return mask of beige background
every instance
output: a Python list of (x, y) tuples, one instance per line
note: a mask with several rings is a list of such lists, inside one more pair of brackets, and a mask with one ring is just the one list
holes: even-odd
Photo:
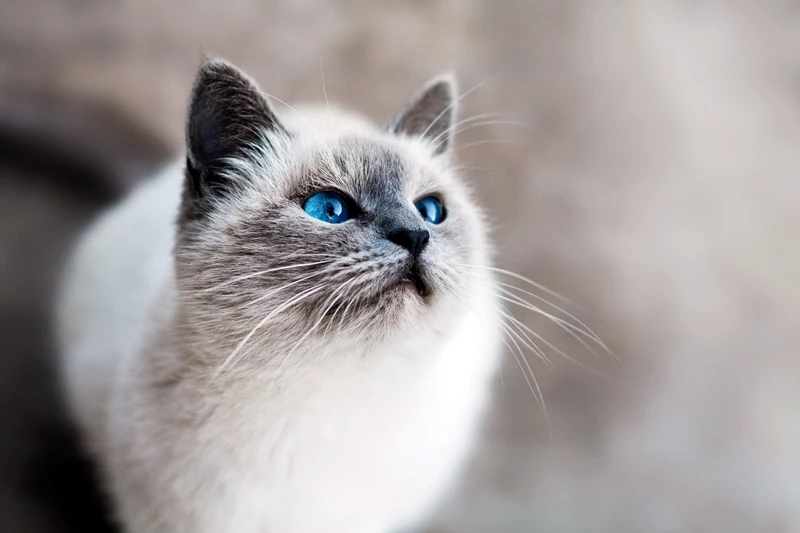
[[(464, 100), (462, 116), (494, 112), (526, 126), (496, 125), (470, 130), (459, 137), (461, 162), (495, 221), (500, 266), (522, 273), (562, 293), (582, 307), (573, 309), (625, 361), (625, 373), (607, 359), (597, 359), (553, 325), (515, 310), (517, 316), (569, 355), (613, 378), (601, 379), (550, 353), (561, 371), (551, 371), (528, 354), (544, 392), (552, 435), (513, 358), (506, 361), (481, 447), (458, 492), (429, 531), (443, 532), (800, 532), (800, 280), (800, 3), (796, 1), (560, 0), (397, 2), (226, 1), (204, 2), (145, 0), (93, 1), (4, 0), (0, 7), (0, 81), (20, 86), (45, 86), (60, 93), (114, 101), (168, 141), (174, 151), (180, 148), (186, 96), (201, 52), (227, 57), (249, 71), (266, 91), (290, 102), (323, 99), (322, 73), (330, 101), (358, 108), (377, 118), (388, 118), (429, 76), (454, 69), (465, 89), (484, 83)], [(42, 199), (8, 207), (4, 220), (26, 227), (46, 225)]]

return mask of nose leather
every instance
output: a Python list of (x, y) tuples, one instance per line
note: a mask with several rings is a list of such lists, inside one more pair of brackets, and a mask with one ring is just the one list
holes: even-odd
[(421, 254), (429, 242), (430, 236), (429, 231), (423, 230), (402, 228), (391, 231), (387, 236), (388, 240), (408, 250), (415, 259)]

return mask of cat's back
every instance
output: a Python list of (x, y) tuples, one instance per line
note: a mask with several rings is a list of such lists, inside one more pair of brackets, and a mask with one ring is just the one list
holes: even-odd
[(100, 445), (104, 429), (109, 395), (119, 361), (136, 350), (145, 337), (148, 326), (148, 310), (162, 287), (169, 283), (172, 275), (172, 250), (175, 238), (175, 227), (183, 177), (181, 165), (173, 164), (135, 190), (124, 200), (99, 217), (79, 239), (65, 271), (57, 311), (57, 321), (63, 383), (70, 407), (89, 437), (90, 446)]

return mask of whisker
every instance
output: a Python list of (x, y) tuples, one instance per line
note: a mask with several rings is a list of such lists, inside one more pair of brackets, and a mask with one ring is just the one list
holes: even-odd
[(581, 307), (562, 295), (547, 287), (515, 272), (497, 267), (485, 265), (458, 264), (454, 265), (469, 268), (481, 268), (509, 276), (525, 282), (538, 289), (572, 306), (580, 308)]
[(432, 139), (433, 144), (438, 144), (441, 138), (446, 136), (450, 133), (456, 134), (458, 132), (458, 128), (465, 124), (479, 120), (494, 118), (502, 116), (498, 113), (484, 113), (462, 119), (451, 126), (449, 130), (442, 132)]
[[(544, 352), (520, 327), (521, 322), (514, 318), (511, 312), (501, 304), (497, 303), (492, 305), (501, 316), (511, 321), (511, 324), (506, 324), (510, 328), (515, 325), (519, 331), (527, 340), (526, 346), (530, 349), (551, 368), (555, 370), (558, 369), (550, 360)], [(466, 282), (472, 285), (474, 289), (478, 289), (482, 288), (476, 283), (467, 279), (462, 279)], [(486, 291), (494, 297), (500, 296), (491, 288)], [(549, 345), (551, 344), (538, 335), (535, 336)], [(517, 337), (522, 341), (521, 337)]]
[(535, 313), (548, 319), (558, 326), (581, 344), (596, 357), (600, 357), (593, 348), (592, 348), (581, 338), (577, 336), (576, 332), (588, 337), (591, 340), (593, 340), (589, 334), (576, 326), (560, 318), (545, 311), (514, 294), (499, 288), (506, 296), (498, 296), (521, 307)]
[(471, 122), (477, 120), (492, 118), (496, 118), (502, 116), (499, 112), (491, 112), (489, 113), (484, 113), (478, 114), (463, 118), (451, 126), (454, 129), (463, 124)]
[[(499, 282), (495, 282), (496, 284), (508, 287), (527, 294), (544, 302), (550, 305), (576, 322), (580, 327), (549, 313), (534, 305), (515, 294), (501, 287), (498, 287), (505, 295), (516, 298), (527, 306), (528, 309), (548, 318), (562, 327), (571, 330), (585, 336), (600, 346), (609, 355), (621, 364), (621, 360), (617, 357), (615, 353), (606, 346), (596, 333), (589, 328), (586, 324), (570, 313), (556, 305), (530, 292), (515, 286)], [(596, 352), (581, 341), (581, 339), (575, 339), (580, 342), (597, 357)]]
[(280, 271), (331, 263), (335, 262), (335, 258), (330, 260), (296, 264), (277, 267), (272, 268), (248, 274), (235, 277), (211, 287), (203, 289), (197, 292), (211, 292), (232, 284), (248, 279), (270, 273)]
[[(457, 135), (475, 128), (489, 126), (500, 126), (498, 125), (511, 126), (526, 127), (526, 124), (517, 121), (505, 120), (479, 120), (477, 121), (462, 121), (459, 125), (452, 128), (452, 134)], [(443, 142), (444, 142), (450, 132), (449, 130), (441, 133), (431, 141), (436, 147)], [(482, 116), (492, 116), (488, 114)]]
[(497, 167), (488, 167), (466, 166), (462, 166), (460, 165), (458, 166), (451, 167), (454, 168), (452, 169), (457, 171), (462, 170), (470, 170), (491, 171), (498, 171)]
[[(335, 278), (344, 271), (346, 271), (346, 268), (339, 267), (341, 268), (329, 268), (320, 270), (305, 277), (291, 282), (281, 287), (280, 290), (287, 287), (292, 286), (303, 281), (322, 275), (330, 275), (331, 277), (328, 281)], [(251, 307), (274, 294), (279, 289), (276, 289), (258, 297), (255, 299), (242, 306), (244, 308)]]
[[(500, 305), (495, 307), (501, 315), (512, 323), (526, 338), (530, 345), (518, 336), (518, 339), (553, 368), (558, 369), (549, 360), (546, 355), (527, 334), (528, 333), (545, 344), (549, 348), (577, 366), (593, 374), (606, 379), (610, 379), (608, 376), (578, 361), (553, 344), (512, 315), (504, 306)], [(503, 300), (538, 313), (548, 318), (578, 341), (589, 351), (596, 356), (598, 355), (592, 348), (570, 330), (565, 328), (566, 325), (579, 331), (584, 335), (588, 334), (571, 324), (545, 312), (514, 294), (500, 287), (495, 282), (495, 288), (508, 294), (511, 298), (493, 291), (492, 295)], [(474, 288), (480, 288), (477, 284), (467, 279), (461, 280), (472, 284)]]
[[(327, 299), (323, 302), (317, 315), (317, 319), (310, 329), (295, 343), (291, 350), (281, 356), (282, 361), (279, 362), (279, 368), (286, 364), (286, 362), (290, 360), (290, 356), (296, 351), (309, 336), (315, 332), (321, 323), (325, 316), (333, 307), (344, 296), (347, 289), (360, 279), (356, 277), (346, 281), (332, 292)], [(347, 269), (340, 269), (339, 273), (347, 271)], [(330, 286), (329, 282), (326, 286)], [(329, 323), (326, 333), (330, 325)]]
[[(312, 278), (325, 274), (331, 274), (331, 269), (323, 269), (304, 277), (285, 284), (272, 290), (250, 302), (241, 307), (251, 307), (256, 303), (285, 289)], [(260, 321), (237, 346), (233, 353), (226, 360), (223, 366), (240, 350), (249, 339), (259, 328), (263, 326), (267, 319), (275, 313), (284, 307), (280, 306), (274, 311)], [(336, 274), (343, 269), (334, 269), (332, 274)], [(326, 285), (318, 285), (314, 287), (320, 288)], [(304, 291), (301, 295), (305, 293)]]
[(294, 344), (293, 348), (282, 357), (286, 362), (302, 343), (305, 340), (317, 329), (324, 318), (326, 313), (329, 311), (338, 299), (338, 295), (335, 299), (334, 297), (342, 288), (347, 286), (352, 280), (350, 280), (337, 288), (333, 292), (323, 303), (321, 307), (324, 310), (318, 311), (317, 319), (309, 330)]
[(282, 104), (295, 113), (310, 126), (313, 126), (311, 122), (301, 113), (296, 109), (289, 104), (277, 97), (263, 91), (259, 91), (262, 95), (275, 100)]
[(467, 96), (494, 79), (496, 76), (492, 76), (474, 86), (467, 91), (461, 94), (435, 117), (428, 126), (422, 133), (420, 137), (424, 138), (428, 132), (444, 114), (448, 112), (457, 104)]
[(323, 59), (321, 56), (320, 61), (320, 70), (323, 93), (325, 98), (326, 107), (330, 119), (331, 116), (331, 111), (325, 82), (324, 78)]
[(271, 312), (266, 315), (257, 325), (253, 327), (250, 331), (239, 343), (234, 350), (226, 359), (223, 363), (220, 368), (223, 369), (222, 376), (224, 376), (235, 364), (242, 357), (240, 356), (229, 368), (228, 365), (241, 350), (243, 346), (247, 343), (254, 333), (259, 329), (271, 318), (275, 316), (282, 311), (323, 289), (326, 285), (323, 284), (313, 287), (302, 292), (279, 306)]
[(461, 126), (455, 131), (456, 134), (465, 132), (478, 127), (491, 126), (509, 126), (526, 127), (525, 123), (509, 120), (483, 120), (468, 123)]
[[(610, 377), (582, 363), (570, 356), (547, 340), (522, 322), (512, 316), (507, 317), (518, 325), (517, 326), (523, 329), (538, 339), (551, 349), (567, 360), (585, 370), (593, 374), (608, 380)], [(586, 348), (591, 351), (591, 348), (576, 337), (576, 339)], [(510, 301), (501, 296), (499, 296), (505, 300)]]
[[(548, 414), (543, 394), (533, 371), (522, 350), (512, 335), (509, 338), (518, 350), (519, 355), (508, 347), (521, 370), (528, 386), (534, 398), (542, 409), (551, 439), (553, 437)], [(501, 322), (501, 327), (503, 327), (504, 331), (508, 332), (507, 326)], [(524, 369), (520, 358), (526, 363)], [(530, 380), (527, 374), (530, 373)], [(527, 367), (528, 372), (525, 371)]]
[[(352, 279), (341, 286), (342, 290), (342, 298), (345, 299), (347, 298), (347, 291), (351, 286), (356, 284), (359, 279), (357, 276)], [(341, 308), (340, 304), (335, 310), (333, 314), (330, 318), (329, 322), (325, 329), (324, 334), (326, 336), (328, 335), (331, 325), (333, 324), (337, 314)]]
[(346, 317), (352, 303), (353, 303), (354, 299), (350, 299), (345, 307), (344, 313), (343, 314), (339, 322), (339, 326), (337, 332), (340, 333), (342, 332), (344, 325), (344, 321)]
[(520, 142), (516, 140), (506, 139), (486, 139), (483, 140), (472, 142), (459, 146), (456, 150), (456, 152), (460, 152), (468, 148), (481, 145), (490, 144), (517, 144)]
[(515, 333), (518, 339), (521, 342), (538, 356), (549, 367), (554, 370), (560, 370), (552, 362), (545, 353), (530, 337), (520, 326), (518, 322), (509, 311), (505, 310), (505, 306), (498, 306), (498, 312), (510, 322), (506, 322), (510, 329), (513, 325), (516, 328)]

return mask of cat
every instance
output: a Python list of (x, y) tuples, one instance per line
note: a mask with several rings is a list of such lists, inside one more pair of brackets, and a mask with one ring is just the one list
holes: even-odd
[(196, 77), (188, 109), (185, 159), (171, 164), (98, 219), (80, 239), (64, 275), (57, 313), (64, 390), (88, 450), (98, 460), (121, 527), (128, 532), (384, 533), (417, 526), (431, 514), (453, 484), (472, 447), (489, 399), (503, 340), (493, 286), (490, 243), (484, 215), (453, 166), (452, 146), (457, 102), (455, 83), (450, 76), (434, 79), (384, 128), (353, 113), (318, 105), (277, 112), (249, 76), (224, 60), (205, 58)]

